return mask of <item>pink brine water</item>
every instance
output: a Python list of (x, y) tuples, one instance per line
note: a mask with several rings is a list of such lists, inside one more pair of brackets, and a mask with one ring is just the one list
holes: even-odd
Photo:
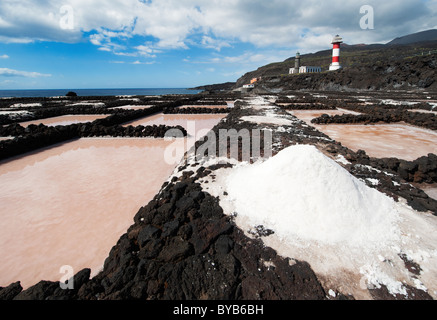
[(311, 123), (312, 119), (319, 117), (324, 113), (333, 116), (351, 112), (345, 110), (325, 111), (292, 111), (291, 113), (300, 119), (306, 122), (345, 146), (355, 151), (360, 149), (365, 150), (369, 156), (378, 158), (393, 157), (411, 161), (415, 160), (421, 156), (425, 156), (429, 153), (437, 154), (437, 132), (409, 125), (399, 124), (358, 125), (350, 124), (339, 124), (319, 125)]
[(95, 120), (105, 118), (110, 115), (65, 115), (63, 116), (55, 117), (44, 119), (36, 120), (25, 122), (20, 123), (21, 126), (26, 127), (32, 124), (36, 125), (43, 124), (47, 126), (56, 126), (60, 125), (64, 126), (72, 124), (80, 123), (84, 123), (91, 122)]
[[(94, 276), (101, 268), (112, 247), (133, 222), (133, 218), (140, 207), (146, 205), (157, 193), (162, 185), (169, 177), (180, 159), (171, 156), (172, 163), (165, 154), (176, 144), (174, 140), (168, 141), (150, 138), (95, 138), (71, 141), (38, 151), (0, 164), (0, 255), (2, 259), (0, 266), (0, 286), (6, 286), (16, 281), (21, 281), (21, 285), (26, 288), (42, 280), (58, 281), (66, 274), (59, 269), (65, 265), (73, 267), (74, 274), (84, 268), (91, 268)], [(200, 130), (210, 129), (226, 115), (202, 116), (172, 115), (169, 119), (157, 116), (146, 119), (156, 124), (181, 125), (188, 129), (189, 121), (194, 121), (191, 125), (190, 134), (197, 135)], [(194, 138), (181, 140), (182, 144), (191, 147)]]
[(23, 287), (27, 287), (41, 280), (57, 281), (61, 278), (60, 269), (63, 265), (72, 266), (75, 272), (90, 266), (94, 275), (101, 267), (111, 248), (132, 223), (134, 216), (138, 209), (152, 199), (174, 168), (163, 160), (163, 153), (168, 143), (163, 140), (141, 139), (82, 139), (71, 142), (0, 165), (0, 203), (2, 204), (0, 214), (0, 253), (2, 257), (0, 268), (0, 286), (6, 286), (12, 282), (20, 280)]

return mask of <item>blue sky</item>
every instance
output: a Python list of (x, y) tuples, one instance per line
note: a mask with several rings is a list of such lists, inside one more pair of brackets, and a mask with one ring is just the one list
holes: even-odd
[[(189, 87), (237, 80), (243, 74), (268, 63), (281, 61), (294, 55), (296, 51), (307, 53), (330, 48), (330, 39), (336, 34), (342, 35), (346, 43), (384, 43), (396, 37), (437, 27), (437, 0), (338, 1), (250, 0), (97, 0), (91, 1), (81, 0), (57, 1), (1, 0), (0, 5), (0, 89), (141, 88)], [(364, 5), (370, 5), (374, 10), (374, 29), (363, 30), (360, 26), (360, 21), (363, 17), (359, 9)]]

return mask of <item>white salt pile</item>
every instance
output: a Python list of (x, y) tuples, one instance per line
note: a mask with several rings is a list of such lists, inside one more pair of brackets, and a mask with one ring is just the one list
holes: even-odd
[(227, 178), (226, 189), (238, 215), (246, 217), (250, 225), (262, 225), (273, 230), (280, 239), (289, 243), (307, 243), (311, 241), (320, 243), (354, 247), (371, 250), (377, 247), (387, 246), (391, 242), (400, 238), (397, 224), (400, 219), (393, 200), (357, 179), (334, 161), (324, 155), (313, 146), (299, 145), (285, 149), (272, 158), (263, 163), (240, 167), (232, 171)]
[[(305, 261), (309, 263), (327, 292), (349, 294), (360, 300), (373, 299), (368, 289), (385, 287), (390, 294), (408, 296), (416, 293), (407, 291), (407, 286), (426, 292), (437, 300), (437, 218), (430, 213), (417, 212), (407, 205), (407, 201), (399, 197), (399, 203), (361, 182), (336, 162), (348, 163), (344, 157), (338, 157), (334, 160), (326, 156), (313, 146), (299, 145), (287, 148), (263, 163), (233, 163), (233, 168), (216, 169), (214, 176), (204, 178), (200, 182), (204, 191), (218, 198), (225, 214), (232, 216), (237, 226), (252, 238), (254, 227), (261, 225), (274, 231), (272, 235), (261, 238), (265, 246), (273, 248), (281, 256), (290, 258), (290, 264), (294, 261)], [(264, 109), (264, 117), (269, 119), (251, 118), (245, 120), (274, 122), (280, 120), (289, 120), (273, 115), (275, 109), (265, 107), (269, 105), (262, 98), (250, 100), (250, 108)], [(420, 274), (409, 272), (404, 258), (420, 266)], [(207, 167), (213, 164), (226, 163), (226, 159), (217, 158), (197, 165)], [(377, 185), (379, 181), (371, 179), (370, 184)]]

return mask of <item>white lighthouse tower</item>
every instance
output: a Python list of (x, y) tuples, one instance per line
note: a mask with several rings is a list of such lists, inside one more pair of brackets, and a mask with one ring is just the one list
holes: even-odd
[(340, 55), (340, 46), (342, 42), (343, 44), (342, 38), (338, 35), (337, 35), (332, 39), (333, 49), (332, 63), (330, 66), (329, 70), (332, 71), (338, 70), (342, 68), (339, 61)]

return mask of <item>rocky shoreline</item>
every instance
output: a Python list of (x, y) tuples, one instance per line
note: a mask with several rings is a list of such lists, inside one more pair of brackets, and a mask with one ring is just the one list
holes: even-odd
[[(321, 280), (307, 262), (279, 256), (275, 250), (264, 245), (263, 239), (271, 234), (260, 226), (251, 235), (237, 227), (233, 217), (225, 214), (219, 203), (219, 199), (206, 192), (201, 186), (206, 177), (213, 179), (220, 168), (233, 167), (231, 163), (207, 165), (192, 160), (187, 156), (168, 181), (164, 183), (160, 191), (148, 205), (139, 209), (131, 226), (111, 250), (100, 273), (90, 280), (90, 269), (80, 270), (74, 277), (74, 290), (61, 290), (59, 282), (42, 281), (24, 291), (18, 281), (0, 290), (0, 300), (207, 300), (297, 300), (354, 299), (355, 297), (345, 292), (328, 293)], [(403, 199), (415, 210), (437, 214), (437, 202), (420, 189), (413, 186), (409, 182), (436, 182), (436, 155), (429, 155), (412, 162), (396, 159), (377, 159), (368, 157), (364, 151), (354, 152), (288, 113), (285, 108), (273, 103), (275, 116), (289, 121), (292, 125), (280, 125), (247, 121), (243, 118), (265, 116), (265, 110), (254, 108), (246, 99), (239, 99), (224, 120), (211, 130), (217, 137), (220, 129), (270, 130), (273, 135), (273, 155), (290, 146), (298, 144), (314, 145), (327, 156), (336, 159), (340, 156), (347, 161), (342, 166), (356, 177), (396, 200)], [(385, 286), (369, 289), (370, 296), (374, 299), (432, 299), (431, 294), (406, 284), (407, 296), (390, 294)], [(103, 131), (117, 125), (133, 113), (127, 113), (122, 119), (115, 115), (85, 126), (84, 132), (91, 132), (93, 127)], [(137, 128), (124, 129), (134, 134), (144, 132)], [(197, 141), (195, 149), (201, 148), (205, 141)], [(237, 161), (242, 159), (243, 151), (240, 146)], [(378, 179), (378, 185), (369, 183), (369, 179)], [(4, 130), (23, 130), (16, 126)], [(414, 265), (414, 261), (406, 260), (406, 265)], [(216, 155), (219, 155), (220, 145), (216, 145)], [(261, 143), (261, 156), (266, 151)], [(324, 104), (324, 108), (334, 108), (328, 104)], [(311, 102), (323, 104), (326, 100)], [(307, 108), (321, 107), (315, 104)], [(187, 109), (195, 112), (196, 107)], [(303, 97), (299, 102), (307, 102)], [(50, 129), (41, 127), (42, 131)]]

